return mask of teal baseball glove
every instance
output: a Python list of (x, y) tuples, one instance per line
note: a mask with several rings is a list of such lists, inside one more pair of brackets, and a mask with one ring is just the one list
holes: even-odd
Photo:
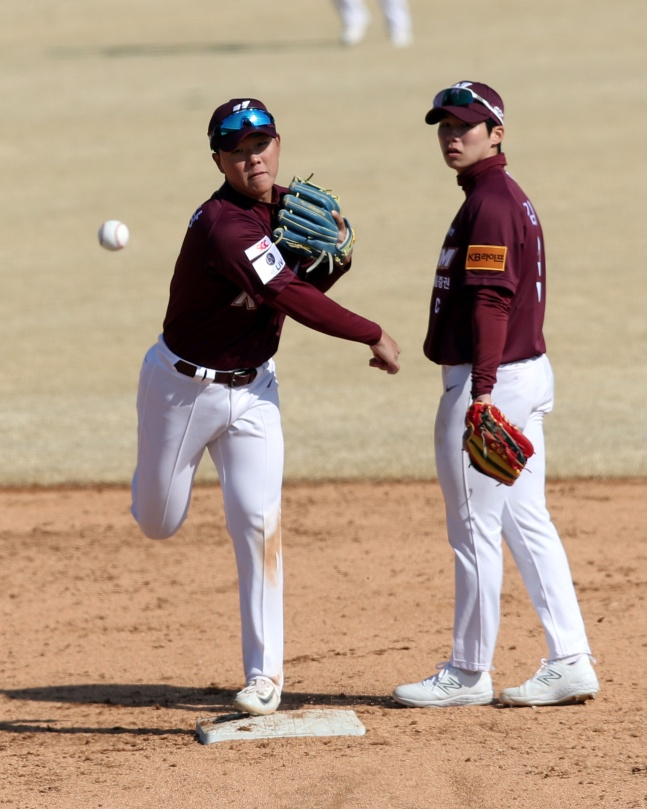
[(307, 258), (316, 260), (305, 272), (311, 272), (324, 258), (328, 259), (330, 273), (333, 269), (333, 262), (343, 263), (352, 251), (355, 239), (355, 234), (347, 219), (343, 219), (347, 228), (347, 236), (342, 244), (338, 244), (339, 230), (337, 223), (332, 215), (333, 210), (341, 215), (338, 197), (328, 190), (298, 177), (294, 177), (289, 187), (289, 193), (284, 196), (278, 215), (279, 226), (273, 232), (275, 244), (282, 246)]

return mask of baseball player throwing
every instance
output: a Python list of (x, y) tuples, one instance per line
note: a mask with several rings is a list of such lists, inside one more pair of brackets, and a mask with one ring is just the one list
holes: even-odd
[[(535, 675), (520, 686), (501, 690), (498, 700), (507, 705), (548, 705), (593, 698), (599, 688), (566, 554), (546, 507), (543, 418), (553, 407), (553, 379), (542, 332), (546, 299), (546, 267), (542, 229), (534, 205), (505, 170), (506, 159), (500, 148), (504, 133), (504, 106), (499, 94), (484, 84), (465, 81), (439, 92), (425, 120), (427, 124), (438, 124), (438, 139), (445, 163), (455, 171), (466, 198), (445, 236), (436, 271), (424, 351), (428, 359), (442, 366), (443, 389), (435, 424), (435, 449), (438, 477), (444, 498), (448, 536), (455, 555), (455, 613), (451, 659), (424, 681), (396, 687), (392, 696), (402, 704), (415, 707), (489, 704), (494, 698), (491, 669), (499, 625), (503, 566), (502, 534), (508, 544), (544, 629), (549, 654)], [(473, 402), (494, 403), (534, 446), (534, 453), (513, 486), (505, 486), (471, 466), (463, 445), (466, 412)]]
[[(239, 711), (257, 715), (269, 714), (278, 709), (283, 682), (283, 626), (281, 516), (283, 441), (274, 360), (286, 315), (311, 328), (335, 337), (367, 344), (373, 354), (368, 364), (393, 374), (399, 370), (397, 344), (376, 324), (338, 305), (324, 294), (350, 267), (350, 253), (307, 272), (313, 261), (272, 242), (285, 189), (274, 182), (279, 168), (280, 140), (273, 117), (258, 99), (234, 99), (217, 107), (207, 128), (214, 162), (225, 178), (221, 187), (192, 214), (176, 264), (161, 336), (144, 358), (138, 390), (138, 453), (132, 484), (132, 514), (147, 537), (161, 539), (174, 535), (187, 517), (194, 478), (205, 449), (216, 467), (222, 489), (227, 528), (233, 542), (238, 572), (245, 686), (233, 702)], [(349, 223), (335, 212), (340, 245), (349, 245)]]

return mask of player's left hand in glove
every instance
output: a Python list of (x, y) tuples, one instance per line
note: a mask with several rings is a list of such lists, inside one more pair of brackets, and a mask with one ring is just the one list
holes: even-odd
[(465, 418), (466, 429), (463, 438), (463, 446), (470, 458), (472, 466), (480, 472), (506, 485), (510, 486), (518, 479), (528, 460), (535, 453), (531, 442), (516, 426), (509, 422), (500, 410), (492, 404), (475, 401), (470, 405)]
[[(351, 253), (355, 239), (355, 234), (347, 219), (342, 218), (338, 197), (328, 190), (295, 176), (289, 187), (289, 193), (284, 196), (278, 215), (279, 226), (273, 232), (275, 244), (281, 245), (309, 259), (316, 259), (307, 269), (310, 273), (324, 258), (328, 258), (329, 272), (333, 272), (333, 263), (343, 264)], [(340, 234), (345, 224), (346, 237), (340, 243)]]

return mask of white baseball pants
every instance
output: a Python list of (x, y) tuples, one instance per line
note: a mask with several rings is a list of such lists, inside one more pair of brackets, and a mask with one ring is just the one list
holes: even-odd
[(552, 370), (547, 356), (499, 366), (492, 399), (510, 421), (521, 427), (536, 451), (518, 480), (510, 487), (498, 483), (470, 467), (467, 453), (462, 450), (465, 414), (470, 403), (471, 365), (442, 366), (443, 390), (435, 423), (435, 447), (438, 478), (444, 497), (449, 540), (455, 554), (455, 606), (452, 665), (469, 670), (486, 671), (491, 668), (500, 621), (500, 600), (503, 578), (502, 534), (509, 548), (543, 626), (550, 660), (578, 654), (591, 654), (565, 551), (545, 504), (545, 453), (543, 431), (543, 416), (552, 410), (554, 384)]
[[(407, 0), (380, 0), (382, 11), (387, 29), (390, 34), (410, 33), (412, 24), (410, 9)], [(335, 0), (344, 28), (349, 29), (358, 28), (366, 25), (370, 16), (364, 0)]]
[(258, 675), (269, 677), (280, 689), (283, 684), (283, 579), (281, 533), (281, 497), (284, 449), (278, 397), (278, 387), (272, 359), (260, 367), (256, 378), (249, 385), (233, 388), (184, 376), (173, 367), (178, 359), (161, 340), (147, 352), (141, 371), (137, 400), (138, 420), (138, 443), (137, 464), (132, 483), (132, 513), (145, 535), (155, 539), (168, 538), (177, 532), (187, 517), (195, 474), (206, 448), (218, 472), (222, 491), (227, 529), (232, 539), (238, 571), (243, 660), (246, 682)]

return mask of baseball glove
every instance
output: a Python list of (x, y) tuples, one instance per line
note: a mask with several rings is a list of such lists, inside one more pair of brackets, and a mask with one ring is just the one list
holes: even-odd
[(532, 444), (517, 427), (510, 423), (496, 405), (479, 402), (473, 402), (467, 411), (465, 420), (466, 428), (463, 438), (463, 446), (470, 458), (472, 466), (478, 471), (506, 485), (510, 486), (518, 479), (528, 460), (535, 453)]
[(337, 244), (340, 229), (332, 215), (332, 210), (340, 214), (339, 198), (331, 192), (310, 182), (310, 178), (303, 180), (295, 176), (289, 186), (289, 193), (284, 196), (278, 215), (279, 226), (273, 232), (275, 244), (280, 245), (307, 258), (317, 260), (305, 270), (310, 273), (324, 258), (328, 258), (329, 272), (333, 271), (333, 262), (342, 263), (352, 250), (355, 239), (355, 235), (348, 220), (344, 219), (347, 229), (347, 237), (341, 245)]

